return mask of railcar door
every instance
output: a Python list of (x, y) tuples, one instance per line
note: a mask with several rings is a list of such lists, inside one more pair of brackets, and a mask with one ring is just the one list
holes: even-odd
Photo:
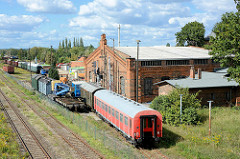
[(154, 115), (150, 115), (152, 116), (141, 116), (140, 119), (140, 137), (143, 139), (151, 138), (155, 138), (156, 136), (156, 116)]

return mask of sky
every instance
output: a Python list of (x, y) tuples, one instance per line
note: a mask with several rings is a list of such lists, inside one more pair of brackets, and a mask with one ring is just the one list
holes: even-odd
[(78, 38), (82, 37), (85, 47), (91, 44), (95, 47), (98, 47), (101, 36), (101, 34), (105, 33), (109, 46), (113, 46), (113, 38), (116, 47), (118, 44), (118, 27), (120, 23), (120, 46), (136, 46), (136, 40), (141, 40), (140, 46), (156, 46), (165, 45), (170, 42), (171, 46), (176, 46), (176, 40), (175, 33), (180, 31), (183, 26), (190, 22), (197, 21), (204, 24), (206, 31), (205, 36), (209, 35), (215, 24), (221, 20), (221, 16), (226, 12), (236, 12), (236, 6), (233, 0), (0, 0), (0, 49), (15, 48), (48, 47), (52, 46), (57, 49), (59, 42), (67, 38), (73, 40), (74, 37)]

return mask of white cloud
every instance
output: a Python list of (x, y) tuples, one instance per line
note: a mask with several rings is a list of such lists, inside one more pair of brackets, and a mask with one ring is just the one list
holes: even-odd
[(17, 16), (9, 16), (4, 14), (0, 14), (0, 30), (19, 31), (29, 31), (33, 29), (33, 28), (38, 26), (42, 23), (44, 22), (44, 18), (42, 18), (38, 16), (25, 15)]
[(193, 0), (192, 3), (199, 9), (206, 11), (206, 12), (217, 13), (227, 12), (235, 10), (236, 6), (234, 2), (234, 0)]
[(76, 9), (71, 1), (67, 0), (17, 0), (17, 2), (27, 8), (28, 11), (33, 12), (51, 13), (63, 13), (61, 14), (68, 13), (73, 13), (77, 10)]

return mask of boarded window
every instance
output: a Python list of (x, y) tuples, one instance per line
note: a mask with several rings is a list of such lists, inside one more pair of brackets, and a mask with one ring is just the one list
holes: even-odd
[(152, 78), (145, 78), (144, 81), (144, 95), (152, 95), (153, 93), (152, 82)]

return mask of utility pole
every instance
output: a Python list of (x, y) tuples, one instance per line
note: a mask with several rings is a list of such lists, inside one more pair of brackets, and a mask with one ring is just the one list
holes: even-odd
[(139, 44), (141, 41), (140, 40), (136, 40), (137, 44), (137, 53), (136, 66), (136, 102), (138, 102), (138, 65), (139, 51)]
[(52, 65), (52, 44), (51, 46), (51, 67)]
[(183, 94), (180, 94), (180, 123), (182, 123), (182, 98)]
[[(113, 88), (110, 90), (115, 91), (115, 84), (117, 80), (116, 81), (114, 79), (118, 77), (116, 76), (116, 70), (114, 69), (114, 65), (113, 65), (113, 81), (111, 81), (111, 87)], [(115, 41), (114, 38), (109, 38), (113, 40), (113, 54), (115, 54), (115, 52), (114, 52), (114, 45), (115, 43), (114, 43)], [(110, 59), (109, 59), (110, 60)], [(117, 60), (116, 60), (117, 61)], [(113, 62), (114, 63), (114, 62)], [(110, 64), (110, 63), (109, 63)], [(110, 79), (110, 78), (109, 79)], [(115, 81), (115, 82), (114, 82)]]
[(211, 136), (211, 103), (214, 101), (208, 101), (209, 105), (209, 136)]
[(31, 62), (31, 58), (30, 49), (29, 47), (29, 51), (30, 63), (30, 70), (31, 78), (32, 80), (32, 75)]
[(119, 23), (118, 32), (118, 47), (120, 47), (120, 25)]

